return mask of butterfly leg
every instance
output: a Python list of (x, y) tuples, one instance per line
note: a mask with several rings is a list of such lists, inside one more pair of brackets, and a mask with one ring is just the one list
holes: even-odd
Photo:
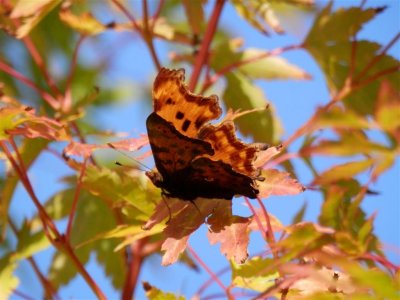
[(162, 199), (168, 209), (169, 215), (169, 217), (166, 223), (167, 225), (171, 220), (172, 216), (171, 214), (171, 210), (168, 204), (168, 203), (165, 198), (169, 196), (168, 195), (166, 192), (162, 191), (161, 196)]
[(204, 220), (206, 224), (206, 221), (207, 217), (203, 215), (203, 214), (197, 205), (195, 201), (196, 200), (189, 200), (189, 202), (193, 204), (196, 209)]

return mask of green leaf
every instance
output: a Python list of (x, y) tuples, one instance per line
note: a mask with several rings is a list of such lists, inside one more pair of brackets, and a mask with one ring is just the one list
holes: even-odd
[(275, 284), (275, 280), (279, 277), (279, 274), (274, 266), (276, 262), (272, 259), (268, 258), (253, 257), (244, 264), (237, 264), (231, 261), (232, 277), (232, 283), (237, 287), (254, 290), (255, 291), (262, 292), (266, 290)]
[(334, 237), (335, 237), (336, 244), (340, 250), (344, 251), (343, 252), (353, 256), (363, 254), (363, 250), (364, 250), (362, 246), (350, 233), (342, 231), (340, 231), (335, 233)]
[(308, 251), (312, 251), (316, 249), (320, 249), (325, 245), (331, 243), (333, 240), (331, 234), (334, 230), (317, 227), (317, 224), (307, 223), (302, 223), (294, 225), (287, 230), (291, 234), (284, 239), (278, 242), (276, 246), (280, 249), (286, 250), (286, 252), (281, 258), (282, 261), (289, 261), (294, 258), (300, 255), (303, 257)]
[[(260, 88), (255, 85), (243, 75), (238, 72), (233, 72), (226, 75), (227, 82), (223, 97), (227, 106), (235, 110), (249, 110), (255, 108), (265, 107), (268, 102)], [(236, 121), (241, 132), (246, 136), (250, 135), (257, 141), (273, 144), (278, 141), (282, 132), (279, 122), (274, 116), (273, 109), (270, 104), (269, 110), (251, 113), (240, 118)]]
[(347, 191), (341, 187), (336, 185), (331, 185), (326, 194), (321, 210), (321, 214), (319, 217), (319, 221), (321, 225), (328, 226), (337, 229), (341, 227), (342, 223), (341, 221), (343, 217), (343, 213), (341, 210), (341, 206), (343, 202), (343, 194)]
[(253, 61), (239, 66), (239, 70), (244, 74), (253, 79), (265, 79), (269, 80), (278, 79), (293, 79), (302, 80), (309, 79), (312, 77), (310, 75), (298, 67), (290, 63), (285, 59), (281, 57), (277, 56), (265, 56), (266, 52), (262, 50), (254, 48), (247, 48), (242, 52), (241, 61)]
[(176, 296), (175, 294), (168, 292), (164, 292), (157, 288), (144, 281), (143, 283), (143, 287), (146, 292), (147, 299), (152, 300), (183, 300), (186, 299), (182, 296)]
[[(71, 232), (71, 244), (75, 246), (115, 227), (116, 221), (111, 208), (101, 199), (93, 196), (84, 191), (81, 191)], [(76, 253), (82, 264), (86, 264), (90, 258), (90, 253), (95, 252), (97, 255), (97, 259), (104, 268), (107, 275), (111, 277), (112, 283), (115, 288), (121, 288), (123, 284), (126, 268), (122, 252), (114, 253), (113, 249), (117, 246), (117, 242), (112, 240), (99, 240), (76, 249)], [(49, 278), (56, 287), (66, 284), (77, 275), (76, 267), (71, 267), (71, 262), (67, 256), (63, 253), (57, 252), (53, 258), (49, 271)], [(62, 211), (66, 208), (64, 208), (57, 211)]]
[[(370, 8), (364, 10), (358, 7), (354, 7), (346, 9), (340, 9), (335, 12), (331, 12), (331, 3), (325, 9), (321, 11), (307, 37), (304, 44), (319, 64), (323, 70), (331, 93), (335, 93), (343, 87), (350, 73), (350, 66), (353, 65), (352, 70), (356, 79), (357, 83), (361, 83), (373, 75), (388, 69), (398, 66), (399, 62), (388, 55), (380, 55), (379, 51), (383, 47), (376, 43), (362, 40), (357, 42), (354, 60), (350, 54), (352, 51), (352, 36), (359, 31), (364, 23), (371, 19), (382, 10)], [(348, 94), (344, 100), (346, 107), (350, 108), (362, 115), (372, 114), (374, 110), (380, 79), (378, 79)], [(373, 65), (361, 79), (356, 76), (373, 60), (377, 58), (379, 55), (379, 63)], [(400, 81), (400, 74), (395, 72), (384, 77), (395, 85)]]
[(203, 1), (199, 1), (183, 0), (182, 3), (185, 9), (187, 19), (190, 26), (192, 30), (193, 34), (198, 35), (202, 33), (203, 31), (203, 27), (205, 23), (204, 20)]
[(29, 34), (32, 29), (51, 11), (62, 1), (60, 0), (34, 0), (36, 1), (28, 0), (19, 0), (15, 6), (11, 14), (10, 18), (23, 18), (22, 21), (23, 24), (18, 28), (17, 33), (17, 38), (22, 38)]
[(33, 233), (31, 228), (31, 224), (27, 222), (24, 222), (23, 226), (17, 235), (18, 237), (18, 242), (17, 249), (15, 255), (15, 259), (20, 260), (30, 257), (39, 252), (47, 248), (52, 245), (45, 235), (43, 230)]
[(135, 215), (129, 215), (135, 220), (146, 221), (152, 213), (156, 205), (160, 200), (160, 191), (152, 186), (147, 177), (141, 172), (137, 172), (134, 176), (108, 169), (88, 165), (83, 182), (83, 186), (91, 193), (107, 201), (112, 201), (114, 205), (131, 206), (135, 207)]
[(400, 96), (398, 92), (392, 84), (388, 81), (383, 81), (379, 89), (377, 103), (375, 111), (375, 118), (381, 127), (383, 129), (392, 132), (396, 135), (396, 131), (400, 131)]
[(301, 222), (302, 221), (303, 221), (306, 211), (307, 207), (307, 202), (304, 202), (304, 203), (297, 213), (295, 215), (292, 220), (291, 224), (296, 224)]
[(313, 25), (305, 41), (307, 46), (315, 46), (326, 45), (328, 41), (347, 41), (362, 28), (362, 25), (373, 18), (377, 14), (377, 10), (370, 8), (364, 10), (358, 7), (340, 8), (334, 12), (331, 11), (332, 5), (331, 1), (320, 13), (315, 20)]
[(98, 21), (90, 12), (86, 12), (79, 15), (75, 15), (69, 9), (65, 9), (60, 11), (59, 15), (61, 20), (70, 27), (84, 35), (96, 35), (104, 31), (108, 28)]
[[(1, 235), (4, 236), (5, 234), (8, 221), (8, 210), (16, 187), (19, 181), (19, 177), (14, 174), (10, 174), (6, 179), (0, 191), (0, 221)], [(49, 141), (44, 139), (24, 139), (20, 147), (19, 151), (24, 164), (28, 171), (31, 165), (35, 160), (44, 148), (48, 145)]]
[(337, 141), (331, 140), (321, 140), (318, 144), (304, 147), (300, 152), (304, 155), (313, 155), (317, 154), (324, 155), (347, 156), (351, 156), (360, 154), (364, 154), (369, 155), (372, 153), (378, 153), (381, 155), (388, 155), (394, 151), (386, 147), (386, 146), (372, 142), (368, 138), (363, 132), (359, 131), (351, 131), (349, 132), (341, 132), (341, 139)]
[(353, 263), (352, 264), (342, 265), (355, 283), (367, 289), (375, 295), (376, 299), (398, 299), (399, 294), (399, 290), (394, 278), (393, 278), (388, 274), (378, 269), (364, 269), (361, 265)]
[(14, 275), (14, 271), (15, 271), (18, 265), (16, 261), (13, 259), (12, 255), (6, 255), (0, 259), (0, 283), (1, 281), (0, 290), (0, 299), (8, 299), (17, 287), (18, 287), (19, 283), (19, 278)]
[(319, 175), (319, 177), (314, 180), (313, 184), (323, 185), (343, 179), (350, 179), (373, 166), (375, 160), (371, 159), (367, 159), (359, 161), (354, 161), (347, 163), (335, 166)]
[(320, 115), (318, 121), (317, 126), (320, 127), (345, 128), (343, 129), (366, 129), (371, 127), (367, 119), (355, 113), (350, 110), (344, 110), (338, 106), (334, 106), (328, 111)]

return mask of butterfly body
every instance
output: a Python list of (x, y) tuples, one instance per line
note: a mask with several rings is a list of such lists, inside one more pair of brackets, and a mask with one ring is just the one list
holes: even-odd
[(258, 193), (256, 180), (263, 180), (259, 176), (259, 170), (253, 166), (253, 162), (258, 152), (266, 148), (257, 144), (245, 144), (236, 138), (233, 122), (229, 120), (223, 122), (216, 126), (209, 124), (208, 121), (218, 118), (222, 112), (216, 96), (205, 97), (190, 93), (184, 83), (184, 70), (170, 70), (162, 68), (155, 81), (153, 93), (154, 111), (147, 119), (146, 123), (149, 139), (157, 170), (146, 173), (156, 187), (161, 188), (166, 196), (192, 201), (199, 197), (211, 199), (225, 199), (229, 200), (236, 195), (241, 195), (251, 198), (256, 198)]

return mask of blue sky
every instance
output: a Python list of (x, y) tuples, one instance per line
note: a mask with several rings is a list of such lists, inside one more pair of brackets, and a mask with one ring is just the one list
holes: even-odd
[[(128, 40), (122, 49), (114, 49), (113, 66), (104, 76), (100, 86), (117, 84), (122, 82), (131, 84), (129, 88), (136, 97), (135, 102), (129, 97), (123, 102), (106, 110), (92, 112), (99, 124), (104, 128), (122, 132), (129, 132), (131, 136), (137, 136), (141, 133), (145, 133), (145, 119), (152, 110), (144, 90), (155, 76), (156, 71), (143, 43), (128, 33), (122, 33)], [(283, 140), (290, 135), (313, 114), (316, 107), (327, 103), (329, 95), (324, 78), (317, 64), (307, 52), (301, 50), (283, 54), (283, 56), (313, 76), (312, 81), (283, 81), (259, 82), (268, 98), (273, 104), (285, 130)], [(368, 196), (362, 205), (368, 215), (376, 212), (375, 233), (391, 248), (400, 246), (399, 238), (400, 234), (400, 192), (399, 187), (400, 165), (398, 159), (396, 165), (382, 176), (371, 188), (381, 193), (376, 196)], [(160, 267), (160, 256), (154, 256), (145, 261), (140, 278), (164, 290), (191, 296), (200, 285), (208, 279), (207, 273), (202, 269), (198, 274), (179, 264), (168, 267)], [(312, 22), (312, 18), (304, 19), (304, 27), (288, 28), (288, 35), (280, 36), (273, 34), (271, 38), (267, 38), (257, 32), (236, 15), (231, 6), (227, 5), (223, 13), (221, 23), (233, 36), (244, 37), (246, 46), (268, 50), (301, 42)], [(388, 9), (378, 16), (364, 27), (358, 38), (376, 41), (384, 45), (400, 30), (399, 14), (400, 10), (399, 2), (394, 0), (380, 1), (367, 1), (367, 7), (374, 6), (389, 5)], [(276, 216), (285, 224), (289, 224), (293, 216), (306, 201), (308, 205), (306, 220), (315, 220), (321, 204), (321, 196), (316, 192), (308, 191), (297, 196), (285, 197), (271, 197), (264, 202), (270, 213)], [(71, 172), (64, 165), (49, 154), (43, 154), (29, 173), (40, 199), (46, 199), (63, 186), (60, 182), (54, 181), (54, 174), (60, 174), (58, 178)], [(206, 229), (203, 227), (191, 237), (190, 244), (204, 261), (216, 272), (229, 264), (219, 250), (219, 245), (210, 246), (206, 236)], [(82, 278), (78, 277), (59, 291), (62, 299), (71, 297), (81, 299), (94, 297), (91, 291)], [(22, 280), (19, 290), (37, 298), (41, 293), (29, 264), (23, 263), (17, 271)], [(12, 214), (20, 218), (33, 216), (35, 209), (20, 186), (11, 207)], [(119, 293), (115, 291), (92, 257), (88, 270), (109, 298), (119, 298)], [(266, 246), (257, 233), (251, 236), (250, 254), (259, 253)], [(303, 163), (295, 162), (296, 169), (300, 175), (299, 181), (307, 185), (312, 178)], [(90, 63), (94, 49), (89, 41), (84, 45), (80, 54), (80, 59)], [(47, 270), (51, 249), (38, 254), (37, 259), (43, 270)], [(157, 50), (163, 64), (169, 65), (167, 47), (161, 43), (157, 43)], [(239, 198), (234, 200), (234, 211), (245, 216), (250, 214), (242, 204), (243, 200)], [(103, 44), (112, 47), (116, 37), (115, 32), (109, 32), (100, 37)], [(336, 160), (320, 159), (317, 165), (318, 170), (324, 170)], [(334, 7), (358, 5), (360, 1), (335, 1)], [(398, 42), (388, 53), (400, 59), (400, 46)], [(398, 254), (388, 251), (388, 255), (393, 261), (400, 263)], [(140, 299), (144, 297), (142, 289), (138, 286), (136, 298)], [(214, 284), (210, 292), (222, 292)], [(328, 1), (318, 1), (321, 7)], [(298, 141), (291, 149), (295, 150), (299, 145)], [(378, 133), (375, 138), (382, 140)], [(224, 277), (229, 282), (229, 274)]]

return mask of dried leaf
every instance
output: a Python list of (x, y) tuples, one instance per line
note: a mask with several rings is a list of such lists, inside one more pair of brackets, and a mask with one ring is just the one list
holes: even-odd
[(279, 196), (280, 195), (295, 195), (300, 193), (304, 191), (305, 189), (298, 181), (290, 177), (290, 174), (286, 172), (282, 172), (274, 169), (271, 169), (262, 171), (262, 176), (265, 177), (265, 181), (257, 183), (260, 191), (259, 195), (262, 199), (273, 195)]
[(72, 13), (69, 9), (64, 9), (59, 12), (59, 16), (62, 21), (70, 27), (84, 35), (96, 35), (104, 31), (108, 28), (98, 21), (90, 12), (86, 12), (80, 15), (76, 15)]
[[(7, 139), (11, 135), (22, 135), (28, 138), (42, 138), (60, 141), (65, 140), (69, 140), (70, 138), (64, 126), (59, 122), (44, 116), (36, 116), (33, 108), (22, 106), (19, 107), (7, 106), (0, 108), (0, 139)], [(1, 100), (6, 100), (4, 96)]]
[[(226, 201), (227, 200), (213, 199), (203, 199), (199, 198), (195, 201), (197, 209), (193, 204), (189, 203), (185, 206), (177, 213), (172, 215), (174, 216), (167, 225), (164, 231), (166, 239), (162, 245), (162, 250), (165, 251), (162, 260), (162, 265), (169, 265), (177, 261), (180, 254), (186, 249), (187, 241), (191, 233), (198, 229), (205, 221), (206, 217)], [(166, 201), (180, 201), (182, 200), (175, 200), (169, 199)]]
[(247, 250), (249, 241), (249, 226), (252, 218), (248, 218), (232, 215), (232, 201), (225, 201), (225, 203), (221, 203), (214, 211), (212, 215), (208, 219), (208, 223), (210, 226), (210, 230), (208, 233), (208, 238), (211, 244), (221, 243), (221, 252), (225, 255), (228, 260), (232, 260), (239, 264), (244, 263), (248, 256)]

